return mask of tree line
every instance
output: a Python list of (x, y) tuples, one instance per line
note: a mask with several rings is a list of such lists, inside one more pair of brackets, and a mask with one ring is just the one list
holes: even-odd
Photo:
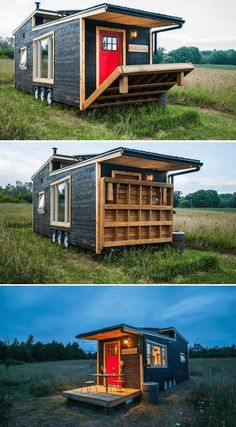
[(79, 344), (76, 342), (69, 343), (65, 345), (62, 343), (54, 340), (48, 343), (43, 343), (39, 341), (36, 341), (33, 335), (31, 335), (24, 341), (20, 341), (16, 338), (10, 342), (6, 341), (0, 341), (0, 363), (11, 364), (25, 362), (36, 362), (66, 360), (92, 359), (96, 358), (96, 353), (86, 352), (80, 348)]
[(202, 64), (225, 65), (236, 65), (236, 50), (232, 49), (226, 50), (211, 50), (201, 51), (196, 47), (182, 47), (168, 52), (163, 48), (159, 48), (154, 56), (153, 63), (175, 63), (190, 62), (194, 64)]
[[(232, 49), (226, 50), (216, 50), (218, 49), (201, 51), (196, 47), (188, 47), (184, 46), (177, 49), (168, 52), (163, 48), (159, 48), (154, 56), (153, 61), (155, 63), (172, 63), (191, 62), (194, 64), (204, 64), (227, 65), (236, 65), (236, 50)], [(0, 57), (10, 58), (14, 59), (14, 39), (11, 37), (0, 37)]]
[(232, 193), (218, 194), (217, 190), (199, 190), (195, 192), (188, 194), (184, 197), (180, 191), (174, 191), (174, 207), (189, 208), (236, 208), (236, 192)]
[(236, 357), (236, 345), (234, 344), (230, 346), (219, 347), (217, 346), (211, 348), (207, 347), (202, 346), (204, 345), (198, 344), (193, 344), (195, 345), (189, 347), (189, 357), (192, 358), (216, 358), (223, 357), (221, 358), (232, 357)]
[(14, 203), (27, 202), (32, 203), (32, 182), (26, 182), (24, 183), (20, 181), (16, 181), (16, 183), (14, 184), (7, 184), (4, 188), (0, 186), (0, 202)]

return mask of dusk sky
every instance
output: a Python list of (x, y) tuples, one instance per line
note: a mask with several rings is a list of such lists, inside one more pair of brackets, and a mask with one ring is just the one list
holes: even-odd
[[(236, 47), (235, 18), (236, 5), (234, 0), (226, 0), (223, 2), (220, 0), (200, 0), (196, 1), (182, 0), (178, 1), (174, 0), (148, 0), (144, 2), (140, 0), (118, 0), (107, 2), (115, 4), (181, 17), (187, 22), (181, 30), (159, 34), (159, 46), (163, 47), (169, 50), (184, 46), (198, 46), (201, 50), (210, 49), (228, 49)], [(0, 0), (1, 12), (1, 16), (0, 35), (11, 36), (14, 29), (35, 9), (34, 0)], [(41, 8), (52, 10), (85, 8), (103, 3), (101, 0), (85, 0), (81, 2), (74, 0), (41, 0)]]
[[(115, 287), (72, 287), (68, 286), (62, 287), (0, 287), (0, 322), (1, 326), (0, 339), (12, 339), (16, 337), (21, 340), (25, 340), (32, 333), (38, 341), (48, 342), (54, 339), (65, 343), (75, 340), (75, 335), (81, 333), (103, 327), (124, 323), (134, 326), (145, 327), (164, 327), (175, 326), (192, 344), (196, 342), (207, 346), (224, 345), (236, 343), (235, 319), (236, 309), (236, 287), (216, 287), (212, 286), (204, 287), (154, 287), (150, 286), (142, 287), (133, 286), (125, 287), (119, 285)], [(84, 349), (89, 350), (95, 350), (94, 342), (81, 342)]]
[(214, 189), (221, 193), (232, 192), (236, 192), (236, 170), (235, 166), (236, 150), (236, 143), (224, 142), (191, 142), (187, 141), (183, 142), (128, 142), (120, 141), (116, 142), (96, 141), (92, 142), (88, 141), (84, 142), (61, 142), (56, 141), (50, 142), (8, 142), (0, 142), (0, 186), (4, 186), (9, 183), (14, 183), (18, 180), (23, 181), (30, 181), (32, 176), (44, 163), (52, 155), (52, 147), (57, 146), (59, 154), (65, 154), (69, 155), (89, 153), (99, 153), (122, 146), (159, 153), (201, 160), (204, 164), (200, 172), (181, 176), (175, 178), (175, 190), (180, 190), (184, 194), (202, 189)]

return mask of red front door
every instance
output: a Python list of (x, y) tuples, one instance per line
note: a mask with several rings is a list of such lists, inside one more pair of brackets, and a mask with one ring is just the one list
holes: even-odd
[(122, 33), (106, 31), (100, 31), (99, 34), (99, 85), (114, 71), (116, 67), (122, 64)]
[[(119, 357), (118, 350), (119, 352), (119, 347), (117, 342), (113, 342), (115, 343), (109, 343), (105, 344), (105, 360), (106, 374), (119, 374)], [(119, 378), (108, 378), (108, 384), (112, 385), (113, 383), (114, 385), (114, 380), (116, 380)]]

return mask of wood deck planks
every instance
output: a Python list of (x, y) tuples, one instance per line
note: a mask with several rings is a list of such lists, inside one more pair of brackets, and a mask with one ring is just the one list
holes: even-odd
[(68, 399), (79, 401), (92, 404), (109, 408), (116, 406), (124, 402), (129, 399), (137, 397), (141, 395), (141, 390), (137, 389), (130, 389), (122, 388), (121, 390), (117, 390), (113, 387), (109, 394), (106, 394), (104, 386), (97, 385), (97, 390), (95, 386), (89, 387), (89, 394), (86, 387), (65, 391), (61, 394)]

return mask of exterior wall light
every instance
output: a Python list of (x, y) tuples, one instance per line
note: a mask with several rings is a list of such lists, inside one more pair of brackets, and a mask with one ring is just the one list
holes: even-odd
[(137, 30), (130, 30), (130, 39), (134, 39), (137, 38), (138, 34)]

